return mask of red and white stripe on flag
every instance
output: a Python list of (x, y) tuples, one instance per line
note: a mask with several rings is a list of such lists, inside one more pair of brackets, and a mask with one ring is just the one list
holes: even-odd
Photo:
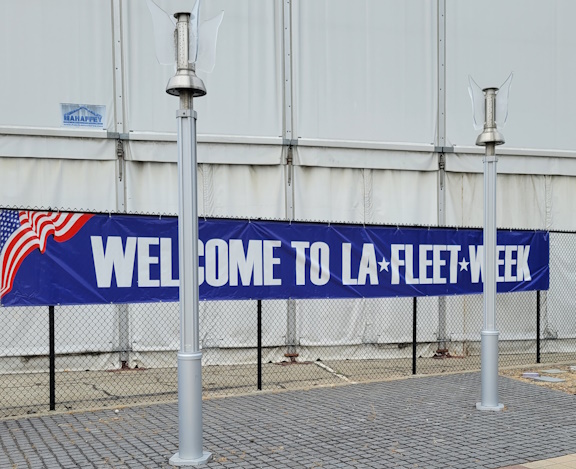
[(64, 242), (72, 238), (93, 215), (78, 213), (54, 212), (19, 211), (20, 227), (15, 230), (6, 241), (0, 254), (1, 275), (0, 298), (12, 289), (14, 278), (23, 260), (35, 249), (39, 249), (41, 253), (45, 253), (48, 236), (53, 235), (55, 241)]

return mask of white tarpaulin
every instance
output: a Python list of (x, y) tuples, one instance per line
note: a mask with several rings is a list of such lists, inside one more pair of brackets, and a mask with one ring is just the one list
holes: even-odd
[[(202, 4), (200, 15), (208, 19), (225, 10), (213, 74), (199, 73), (209, 93), (193, 103), (198, 115), (198, 203), (201, 216), (284, 219), (375, 224), (481, 226), (483, 222), (482, 148), (477, 148), (467, 87), (469, 74), (481, 86), (499, 86), (513, 70), (508, 123), (502, 131), (507, 143), (498, 148), (497, 224), (506, 228), (576, 230), (576, 134), (572, 129), (575, 96), (576, 2), (521, 0), (473, 2), (456, 1), (346, 0), (213, 0)], [(0, 29), (8, 40), (0, 41), (0, 102), (0, 207), (168, 214), (177, 213), (176, 112), (180, 101), (164, 92), (174, 67), (157, 63), (151, 19), (145, 1), (31, 1), (2, 3)], [(264, 305), (264, 343), (282, 348), (293, 334), (312, 359), (315, 347), (351, 347), (359, 358), (376, 342), (382, 354), (408, 354), (402, 344), (410, 340), (410, 301), (361, 300), (330, 303), (329, 309), (314, 302), (295, 302), (296, 330), (287, 331), (287, 301)], [(132, 305), (124, 309), (106, 306), (63, 315), (59, 340), (72, 352), (100, 349), (103, 358), (95, 361), (94, 367), (112, 367), (119, 342), (127, 340), (134, 353), (128, 360), (150, 366), (152, 354), (166, 354), (166, 363), (173, 364), (178, 316), (174, 305)], [(203, 341), (210, 347), (210, 364), (233, 359), (222, 351), (245, 346), (243, 360), (254, 361), (254, 304), (202, 305)], [(549, 336), (571, 337), (576, 329), (571, 296), (575, 266), (565, 249), (551, 252), (551, 289), (542, 302)], [(46, 317), (36, 311), (1, 309), (1, 355), (44, 353), (24, 344), (36, 330), (45, 335)], [(515, 341), (535, 337), (535, 299), (514, 295), (498, 299), (500, 337)], [(481, 325), (480, 296), (446, 299), (447, 333), (454, 341), (477, 340)], [(61, 106), (64, 102), (107, 107), (102, 130), (62, 127)], [(419, 336), (422, 341), (437, 341), (440, 305), (436, 297), (421, 300)], [(191, 8), (194, 4), (183, 0), (157, 0), (161, 7)], [(146, 326), (154, 320), (169, 325), (165, 332)], [(100, 318), (111, 323), (88, 338)], [(130, 323), (129, 336), (120, 334), (120, 320)], [(82, 314), (96, 317), (93, 323), (79, 324)]]
[(70, 103), (100, 105), (106, 106), (107, 111), (104, 129), (113, 129), (115, 122), (114, 101), (115, 93), (113, 77), (114, 71), (111, 2), (62, 0), (45, 1), (41, 0), (28, 0), (24, 2), (2, 2), (0, 18), (0, 29), (3, 33), (0, 49), (0, 61), (3, 71), (0, 75), (0, 100), (2, 107), (0, 114), (0, 125), (27, 127), (61, 127), (60, 103)]
[[(282, 133), (282, 74), (281, 42), (278, 33), (282, 30), (281, 15), (281, 2), (253, 0), (233, 1), (217, 1), (203, 2), (200, 17), (208, 19), (225, 9), (225, 18), (219, 32), (216, 66), (212, 74), (207, 75), (199, 72), (209, 91), (206, 97), (193, 101), (198, 114), (198, 132), (205, 134), (263, 136), (279, 137)], [(128, 73), (126, 79), (128, 131), (175, 132), (175, 111), (178, 105), (178, 99), (167, 95), (164, 90), (170, 77), (174, 75), (174, 68), (170, 65), (160, 65), (156, 60), (152, 21), (145, 1), (125, 2), (126, 13), (123, 17), (126, 37), (126, 57)], [(159, 0), (158, 6), (167, 7), (170, 2)], [(183, 8), (191, 8), (193, 2), (179, 4)]]
[[(278, 218), (284, 214), (283, 166), (267, 166), (257, 167), (234, 165), (203, 165), (199, 166), (197, 174), (198, 188), (198, 211), (201, 216), (236, 217), (251, 217), (255, 212), (259, 217)], [(178, 213), (177, 196), (177, 168), (175, 164), (140, 162), (127, 162), (126, 169), (126, 189), (127, 208), (129, 212), (137, 213), (142, 212), (172, 214)]]
[(295, 167), (295, 196), (296, 218), (303, 220), (314, 220), (362, 223), (386, 223), (389, 219), (401, 224), (419, 223), (424, 224), (434, 224), (436, 219), (436, 174), (431, 172), (378, 170), (356, 170), (340, 168)]
[[(497, 205), (496, 210), (497, 226), (505, 228), (546, 229), (550, 227), (547, 219), (548, 211), (546, 199), (549, 177), (545, 176), (537, 176), (500, 174), (497, 178)], [(483, 226), (484, 184), (482, 174), (454, 173), (448, 172), (446, 176), (447, 200), (446, 219), (449, 226)]]
[(435, 128), (436, 50), (436, 22), (433, 14), (434, 2), (411, 3), (393, 0), (360, 0), (352, 2), (344, 0), (319, 0), (315, 1), (296, 1), (293, 15), (293, 52), (295, 108), (295, 122), (298, 137), (325, 139), (425, 143), (433, 143)]
[(66, 160), (24, 158), (0, 158), (0, 186), (2, 193), (2, 205), (8, 207), (25, 207), (69, 211), (99, 211), (108, 212), (116, 210), (116, 161)]
[(576, 43), (576, 31), (573, 26), (572, 19), (576, 13), (576, 3), (564, 1), (541, 2), (536, 0), (521, 0), (469, 2), (446, 0), (446, 97), (447, 141), (458, 146), (474, 144), (478, 132), (473, 129), (471, 107), (467, 93), (468, 75), (472, 77), (481, 87), (499, 87), (513, 71), (515, 75), (510, 92), (508, 123), (503, 132), (508, 146), (519, 148), (572, 150), (576, 149), (576, 135), (573, 130), (574, 103), (576, 99), (576, 63), (571, 59)]

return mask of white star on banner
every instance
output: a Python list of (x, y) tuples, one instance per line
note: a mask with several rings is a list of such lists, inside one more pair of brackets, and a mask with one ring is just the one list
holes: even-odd
[(380, 266), (380, 272), (384, 270), (389, 271), (388, 268), (388, 267), (390, 263), (391, 262), (387, 262), (385, 257), (383, 257), (382, 261), (378, 262), (378, 263)]
[(460, 271), (466, 270), (467, 272), (468, 270), (469, 261), (468, 263), (464, 257), (463, 260), (459, 262), (460, 267)]

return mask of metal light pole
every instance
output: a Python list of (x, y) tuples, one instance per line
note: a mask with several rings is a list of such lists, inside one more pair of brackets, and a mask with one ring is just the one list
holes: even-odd
[(481, 402), (476, 404), (477, 410), (486, 410), (501, 411), (505, 405), (499, 403), (498, 388), (498, 345), (499, 333), (496, 329), (495, 311), (496, 307), (496, 290), (497, 266), (496, 259), (497, 251), (496, 244), (497, 240), (496, 215), (496, 181), (497, 175), (495, 147), (505, 142), (503, 136), (498, 132), (495, 120), (496, 108), (496, 95), (499, 88), (484, 88), (483, 92), (485, 97), (485, 119), (483, 132), (477, 138), (476, 145), (485, 146), (484, 173), (484, 278), (484, 322), (481, 334)]
[(208, 462), (212, 457), (211, 453), (202, 450), (202, 376), (201, 361), (202, 355), (199, 345), (199, 312), (198, 253), (197, 165), (196, 142), (196, 113), (193, 109), (193, 98), (206, 95), (206, 89), (202, 80), (196, 76), (194, 65), (189, 62), (189, 27), (190, 13), (176, 13), (177, 22), (176, 29), (177, 73), (169, 80), (166, 90), (168, 94), (180, 97), (180, 108), (177, 112), (178, 133), (177, 138), (178, 153), (179, 201), (178, 234), (179, 239), (180, 319), (180, 350), (178, 354), (178, 397), (179, 431), (179, 451), (170, 458), (170, 464), (178, 466), (200, 465)]

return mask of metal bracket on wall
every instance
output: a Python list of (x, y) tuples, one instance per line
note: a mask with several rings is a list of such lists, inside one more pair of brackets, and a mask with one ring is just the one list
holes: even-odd
[(287, 148), (286, 155), (286, 159), (285, 164), (290, 165), (294, 164), (293, 163), (293, 148), (298, 146), (298, 140), (284, 139), (283, 142), (283, 147)]
[(454, 147), (452, 146), (437, 146), (435, 147), (434, 148), (434, 152), (437, 153), (454, 153)]
[(107, 131), (106, 137), (107, 139), (124, 140), (129, 140), (129, 133), (122, 133)]
[(129, 133), (124, 133), (112, 132), (108, 131), (106, 135), (106, 139), (114, 139), (116, 142), (115, 149), (117, 161), (117, 206), (116, 208), (119, 213), (124, 213), (126, 209), (125, 205), (126, 197), (126, 190), (124, 178), (125, 170), (125, 146), (124, 141), (129, 141)]
[(119, 138), (116, 142), (116, 155), (118, 159), (119, 161), (120, 159), (118, 178), (119, 176), (119, 181), (122, 181), (123, 177), (123, 166), (122, 161), (124, 158), (125, 154), (123, 141)]
[(284, 146), (293, 147), (298, 146), (298, 139), (283, 139), (283, 141), (282, 145)]
[(446, 158), (446, 157), (445, 153), (441, 152), (443, 153), (439, 153), (438, 166), (439, 164), (439, 170), (445, 170)]

